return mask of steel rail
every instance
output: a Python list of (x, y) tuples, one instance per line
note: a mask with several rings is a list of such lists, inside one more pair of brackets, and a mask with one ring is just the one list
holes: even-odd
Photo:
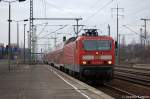
[(133, 96), (137, 96), (136, 95), (124, 90), (118, 88), (105, 83), (104, 84), (105, 86), (113, 89), (117, 91), (119, 91), (126, 94)]

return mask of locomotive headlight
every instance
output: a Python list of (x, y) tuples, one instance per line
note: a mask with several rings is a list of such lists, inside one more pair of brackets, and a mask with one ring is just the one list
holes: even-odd
[(93, 60), (94, 58), (94, 56), (92, 55), (83, 55), (82, 58), (84, 60)]
[(110, 55), (102, 55), (101, 54), (100, 59), (105, 60), (111, 60), (112, 58), (112, 56)]
[(112, 61), (108, 61), (108, 64), (112, 64)]
[(84, 61), (81, 63), (85, 65), (86, 63), (86, 61)]

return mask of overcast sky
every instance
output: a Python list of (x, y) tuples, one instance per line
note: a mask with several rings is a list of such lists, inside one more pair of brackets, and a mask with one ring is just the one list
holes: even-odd
[[(116, 10), (111, 10), (111, 8), (116, 8), (118, 3), (119, 8), (124, 8), (124, 10), (119, 10), (119, 15), (124, 15), (123, 17), (119, 17), (119, 33), (122, 34), (133, 34), (131, 35), (126, 35), (126, 42), (131, 42), (134, 38), (137, 43), (139, 39), (139, 38), (136, 34), (130, 31), (126, 28), (121, 25), (125, 25), (129, 27), (138, 33), (141, 26), (145, 23), (139, 19), (144, 18), (150, 18), (150, 11), (149, 13), (150, 5), (150, 0), (34, 0), (34, 17), (69, 17), (76, 18), (81, 17), (84, 19), (78, 23), (83, 25), (87, 25), (83, 28), (94, 28), (94, 27), (98, 28), (100, 32), (104, 35), (108, 35), (108, 31), (107, 27), (109, 23), (111, 27), (111, 34), (115, 40), (116, 38)], [(35, 26), (36, 24), (38, 28), (37, 29), (37, 34), (41, 33), (38, 37), (41, 37), (60, 28), (59, 26), (55, 27), (45, 26), (47, 27), (37, 25), (38, 24), (48, 23), (50, 25), (54, 24), (61, 25), (70, 25), (57, 32), (60, 33), (65, 33), (63, 34), (56, 35), (61, 38), (58, 38), (59, 42), (64, 35), (73, 36), (74, 34), (72, 25), (74, 25), (76, 21), (35, 21)], [(0, 2), (0, 35), (1, 33), (0, 39), (0, 43), (4, 43), (7, 44), (8, 40), (8, 3), (2, 2)], [(14, 20), (21, 20), (29, 18), (29, 4), (30, 0), (26, 0), (25, 2), (21, 3), (18, 2), (12, 3), (12, 13), (11, 18)], [(16, 43), (16, 23), (12, 21), (11, 28), (11, 41), (12, 43)], [(20, 22), (20, 42), (23, 42), (23, 22)], [(150, 21), (148, 22), (147, 23), (147, 31), (150, 32)], [(40, 43), (44, 43), (48, 41), (41, 40)], [(48, 37), (54, 36), (52, 33), (51, 35), (47, 35), (47, 37), (50, 36)], [(29, 27), (28, 22), (25, 23), (27, 23), (27, 27)], [(43, 32), (40, 31), (43, 29)]]

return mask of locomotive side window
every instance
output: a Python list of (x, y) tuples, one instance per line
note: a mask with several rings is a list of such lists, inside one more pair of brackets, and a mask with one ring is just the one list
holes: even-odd
[(110, 50), (111, 48), (111, 44), (112, 46), (111, 41), (107, 40), (85, 40), (84, 42), (83, 40), (84, 49), (87, 50), (91, 51), (92, 50)]

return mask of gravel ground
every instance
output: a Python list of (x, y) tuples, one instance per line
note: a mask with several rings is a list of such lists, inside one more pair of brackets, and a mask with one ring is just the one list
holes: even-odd
[(121, 80), (115, 79), (114, 79), (111, 84), (112, 85), (116, 87), (127, 91), (136, 95), (141, 96), (148, 96), (150, 99), (150, 87), (140, 85), (136, 84)]

